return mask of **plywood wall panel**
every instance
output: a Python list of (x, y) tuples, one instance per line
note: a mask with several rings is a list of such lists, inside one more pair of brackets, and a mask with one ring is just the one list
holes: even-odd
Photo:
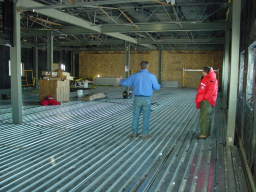
[[(221, 69), (222, 65), (223, 57), (223, 52), (221, 51), (164, 51), (164, 65), (163, 80), (166, 81), (178, 81), (181, 86), (183, 83), (183, 68), (188, 69), (201, 69), (205, 66), (211, 66), (215, 68)], [(201, 73), (199, 72), (185, 72), (184, 75), (184, 85), (185, 87), (196, 88), (198, 85), (200, 81)], [(220, 76), (221, 78), (221, 74), (220, 72)]]
[(79, 76), (85, 78), (94, 78), (98, 75), (100, 75), (104, 77), (117, 77), (124, 76), (125, 62), (125, 56), (123, 52), (81, 52), (80, 55), (80, 69)]
[(135, 73), (139, 71), (140, 69), (140, 65), (141, 61), (148, 61), (150, 63), (150, 67), (149, 70), (157, 76), (159, 75), (159, 51), (149, 51), (145, 52), (136, 52), (132, 54), (132, 73)]
[[(163, 81), (178, 81), (180, 85), (182, 85), (183, 77), (183, 68), (190, 69), (201, 69), (205, 66), (211, 66), (215, 68), (222, 69), (223, 57), (223, 51), (163, 51)], [(116, 77), (125, 76), (125, 52), (80, 52), (80, 77), (93, 78), (99, 74), (104, 77)], [(151, 65), (149, 70), (157, 76), (159, 75), (159, 51), (146, 51), (142, 52), (131, 52), (131, 67), (132, 73), (137, 73), (140, 69), (139, 63), (144, 60), (149, 61)], [(185, 87), (197, 88), (200, 80), (201, 74), (200, 72), (184, 72), (184, 83)], [(221, 71), (220, 69), (220, 73), (219, 77), (221, 77)]]

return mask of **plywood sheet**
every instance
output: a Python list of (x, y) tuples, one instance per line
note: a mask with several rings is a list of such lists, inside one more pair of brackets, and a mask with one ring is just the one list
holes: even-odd
[[(182, 85), (183, 77), (183, 68), (190, 69), (200, 69), (205, 66), (211, 66), (215, 68), (222, 69), (223, 57), (223, 51), (163, 51), (163, 81), (178, 81), (179, 84)], [(89, 78), (95, 78), (98, 74), (102, 77), (112, 77), (117, 78), (125, 76), (125, 52), (80, 52), (80, 77)], [(149, 70), (157, 76), (159, 75), (159, 51), (152, 51), (134, 52), (134, 50), (131, 54), (131, 69), (132, 73), (137, 73), (140, 69), (139, 63), (144, 60), (149, 62), (151, 64)], [(196, 88), (198, 85), (200, 80), (201, 74), (197, 72), (186, 72), (184, 75), (184, 82), (186, 87)], [(219, 77), (221, 77), (221, 69), (220, 71)], [(221, 82), (221, 79), (218, 80)]]
[[(163, 80), (174, 81), (178, 81), (181, 86), (183, 82), (183, 68), (188, 69), (201, 69), (205, 66), (211, 66), (215, 68), (221, 69), (223, 60), (223, 52), (221, 51), (164, 51), (163, 55), (164, 63), (163, 76)], [(199, 72), (185, 72), (184, 75), (184, 87), (195, 88), (197, 87), (200, 81), (201, 73)], [(221, 70), (219, 76), (220, 78), (221, 76)], [(220, 81), (221, 83), (221, 79), (219, 79)]]
[(125, 57), (124, 52), (81, 52), (80, 55), (80, 71), (79, 76), (85, 78), (93, 79), (99, 75), (101, 77), (119, 77), (124, 76), (125, 72), (124, 73), (125, 65)]
[(146, 51), (144, 52), (136, 52), (132, 54), (132, 73), (136, 73), (136, 72), (140, 71), (140, 65), (141, 61), (148, 61), (150, 63), (150, 67), (149, 68), (150, 72), (151, 72), (157, 76), (158, 76), (159, 72), (159, 51)]
[[(125, 62), (126, 64), (125, 56), (125, 52), (80, 52), (80, 77), (89, 78), (93, 79), (99, 75), (102, 77), (125, 77)], [(159, 51), (146, 51), (144, 52), (131, 52), (131, 69), (132, 73), (137, 73), (140, 69), (140, 65), (139, 65), (141, 61), (148, 61), (150, 64), (150, 71), (158, 76), (159, 70), (158, 72), (159, 66)]]

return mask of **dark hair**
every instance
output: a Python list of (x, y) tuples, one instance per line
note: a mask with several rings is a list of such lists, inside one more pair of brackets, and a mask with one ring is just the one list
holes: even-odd
[(142, 61), (140, 64), (140, 65), (142, 69), (146, 69), (149, 65), (149, 62), (147, 61)]
[(209, 73), (211, 69), (211, 67), (203, 67), (203, 72)]

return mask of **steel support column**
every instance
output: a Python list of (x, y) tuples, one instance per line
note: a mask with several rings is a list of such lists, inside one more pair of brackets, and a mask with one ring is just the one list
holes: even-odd
[(11, 93), (12, 111), (12, 115), (13, 123), (18, 124), (22, 123), (22, 97), (21, 76), (21, 72), (22, 68), (21, 63), (21, 50), (20, 29), (20, 14), (21, 13), (16, 10), (16, 5), (14, 5), (14, 21), (13, 42), (14, 46), (11, 49), (10, 56), (11, 54)]
[(61, 49), (59, 52), (59, 63), (64, 64), (63, 54), (63, 50)]
[(37, 47), (33, 47), (33, 60), (34, 68), (35, 76), (34, 74), (35, 80), (35, 86), (38, 87), (39, 79), (39, 72), (38, 57), (38, 47), (36, 46)]
[(161, 48), (159, 51), (159, 80), (161, 84), (163, 80), (163, 52)]
[(126, 78), (130, 76), (131, 74), (131, 56), (130, 43), (127, 43), (125, 49), (125, 70)]
[(72, 50), (71, 53), (71, 75), (75, 77), (75, 54)]
[(79, 72), (80, 64), (80, 56), (79, 52), (75, 51), (77, 52), (74, 52), (74, 75), (75, 77), (79, 77), (80, 76)]
[(226, 109), (227, 109), (228, 87), (229, 82), (230, 59), (230, 32), (229, 27), (228, 27), (225, 33), (225, 48), (223, 64), (222, 79), (222, 90), (223, 96), (222, 100), (223, 108)]
[(47, 45), (47, 69), (48, 71), (52, 71), (53, 67), (53, 37), (52, 32), (49, 32), (47, 35), (47, 40), (48, 38)]
[(241, 0), (234, 0), (232, 6), (232, 29), (231, 56), (231, 60), (230, 81), (229, 102), (228, 114), (227, 135), (227, 143), (231, 145), (235, 144), (234, 143), (235, 130), (236, 122), (237, 100), (238, 86), (239, 71), (239, 67), (240, 43), (240, 29), (241, 9)]

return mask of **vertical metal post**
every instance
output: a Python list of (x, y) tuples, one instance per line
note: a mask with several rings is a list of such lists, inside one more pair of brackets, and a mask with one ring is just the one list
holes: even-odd
[(21, 50), (20, 29), (20, 14), (21, 13), (16, 10), (16, 3), (14, 6), (14, 22), (13, 43), (13, 47), (11, 47), (11, 53), (10, 51), (11, 59), (11, 93), (12, 111), (12, 115), (13, 123), (18, 124), (22, 123), (22, 97), (21, 76), (21, 72), (22, 68), (21, 63)]
[(76, 55), (73, 51), (72, 53), (72, 57), (73, 61), (72, 60), (73, 66), (73, 75), (75, 78), (76, 74)]
[(70, 51), (70, 73), (73, 77), (73, 53), (74, 52)]
[(71, 52), (71, 72), (72, 76), (75, 76), (75, 54), (72, 50)]
[(52, 32), (48, 32), (47, 37), (48, 41), (47, 42), (47, 69), (48, 71), (52, 71), (53, 69), (53, 37)]
[(239, 66), (240, 46), (240, 29), (241, 9), (241, 0), (235, 0), (231, 2), (233, 2), (232, 15), (232, 33), (231, 60), (230, 81), (229, 103), (228, 114), (227, 135), (227, 143), (233, 146), (234, 142), (235, 131), (236, 121), (237, 99), (238, 88)]
[(76, 67), (76, 73), (77, 75), (75, 76), (80, 77), (81, 76), (80, 72), (81, 74), (80, 70), (81, 66), (80, 68), (81, 64), (81, 60), (80, 57), (81, 59), (80, 54), (82, 53), (77, 53), (77, 56), (76, 57), (78, 58), (78, 62), (76, 64), (77, 69)]
[(230, 57), (230, 32), (229, 27), (228, 27), (225, 32), (225, 48), (223, 64), (222, 77), (222, 90), (223, 96), (222, 100), (223, 108), (226, 109), (227, 109), (227, 105), (228, 91), (228, 87), (229, 75)]
[(185, 84), (184, 86), (185, 82), (184, 79), (185, 73), (185, 69), (183, 67), (182, 72), (182, 88), (184, 88)]
[(125, 49), (126, 49), (125, 52), (125, 60), (126, 58), (125, 65), (126, 78), (130, 76), (131, 74), (131, 56), (130, 47), (130, 43), (127, 43)]
[(163, 52), (161, 48), (159, 51), (159, 80), (161, 84), (163, 80)]
[(38, 57), (38, 48), (37, 46), (33, 48), (33, 52), (34, 56), (33, 58), (34, 62), (33, 60), (34, 65), (35, 77), (35, 86), (38, 87), (39, 77), (39, 72)]
[(74, 75), (75, 77), (79, 77), (80, 76), (79, 72), (80, 62), (80, 56), (79, 52), (75, 51), (74, 52)]

